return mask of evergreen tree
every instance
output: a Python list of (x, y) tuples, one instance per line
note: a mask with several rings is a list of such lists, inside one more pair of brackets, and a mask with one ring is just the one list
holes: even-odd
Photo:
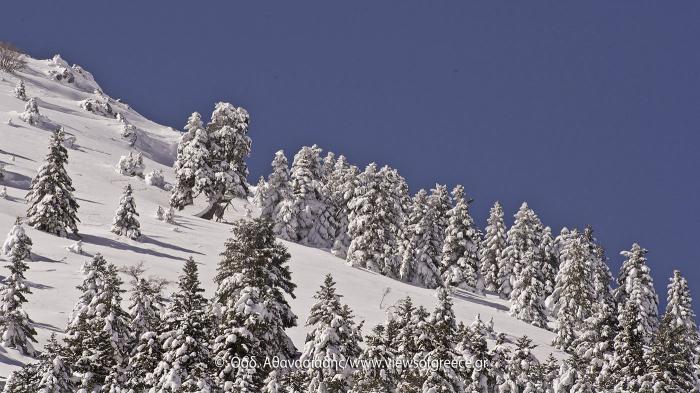
[[(539, 219), (531, 208), (524, 202), (516, 214), (514, 223), (507, 233), (507, 247), (503, 250), (499, 264), (499, 292), (502, 297), (508, 298), (515, 282), (519, 279), (521, 270), (523, 266), (523, 259), (526, 252), (530, 251), (539, 256), (543, 227)], [(536, 258), (538, 275), (542, 275), (542, 261)]]
[(353, 266), (363, 268), (396, 278), (398, 274), (398, 266), (399, 256), (397, 252), (399, 233), (403, 219), (402, 198), (405, 183), (395, 171), (387, 167), (377, 170), (376, 164), (372, 163), (357, 178), (357, 185), (353, 191), (353, 195), (348, 204), (349, 216), (348, 233), (351, 239), (347, 254), (347, 262)]
[(642, 304), (640, 304), (642, 316), (640, 327), (645, 344), (649, 344), (658, 325), (658, 298), (653, 285), (650, 269), (647, 263), (646, 255), (647, 251), (635, 243), (630, 251), (624, 251), (620, 253), (626, 258), (623, 264), (617, 279), (618, 286), (615, 290), (613, 294), (618, 306), (618, 312), (622, 314), (625, 306), (630, 300), (633, 288), (638, 284), (641, 297), (637, 300)]
[(516, 392), (521, 392), (534, 391), (539, 382), (533, 376), (532, 372), (540, 364), (532, 352), (532, 350), (537, 346), (532, 344), (532, 340), (526, 336), (522, 336), (516, 343), (516, 347), (511, 356), (508, 368), (511, 381), (517, 386)]
[(574, 353), (571, 357), (565, 360), (562, 365), (557, 379), (554, 383), (554, 393), (592, 393), (596, 392), (590, 374), (587, 374), (586, 367), (586, 361)]
[(54, 334), (52, 334), (41, 361), (39, 365), (40, 379), (37, 386), (37, 393), (66, 393), (75, 391), (75, 387), (71, 378), (72, 372), (70, 366), (62, 354), (64, 350), (57, 341)]
[(207, 301), (202, 295), (203, 290), (200, 286), (196, 262), (190, 257), (185, 263), (178, 285), (178, 291), (173, 294), (173, 301), (167, 311), (164, 323), (164, 330), (160, 338), (162, 342), (162, 358), (149, 377), (144, 381), (146, 385), (152, 382), (150, 393), (210, 392), (214, 390), (212, 355), (209, 349), (208, 334), (211, 330), (211, 323), (205, 311)]
[(448, 225), (446, 229), (440, 266), (442, 280), (445, 284), (463, 288), (475, 290), (481, 292), (484, 286), (479, 273), (479, 254), (480, 234), (469, 213), (469, 201), (465, 200), (463, 185), (457, 185), (451, 194), (455, 205), (448, 213)]
[(80, 220), (76, 217), (79, 206), (72, 194), (75, 190), (72, 185), (72, 181), (66, 171), (65, 167), (68, 157), (67, 151), (63, 145), (64, 135), (63, 127), (59, 127), (52, 135), (49, 145), (49, 152), (46, 157), (45, 163), (40, 167), (38, 173), (32, 181), (30, 190), (26, 197), (30, 206), (27, 212), (28, 224), (37, 229), (60, 236), (67, 236), (67, 229), (77, 235), (77, 224)]
[(429, 198), (425, 190), (419, 190), (414, 198), (405, 233), (404, 248), (400, 273), (400, 277), (403, 281), (415, 283), (430, 288), (437, 288), (442, 282), (440, 272), (440, 262), (444, 233), (439, 232), (441, 227), (438, 207), (442, 202), (441, 194), (434, 193)]
[(573, 349), (573, 342), (576, 337), (575, 330), (582, 325), (589, 316), (596, 299), (593, 286), (593, 275), (591, 271), (591, 255), (582, 236), (575, 234), (562, 252), (562, 259), (561, 266), (555, 281), (555, 288), (552, 294), (547, 300), (547, 304), (553, 315), (557, 318), (556, 329), (557, 336), (554, 340), (553, 345), (558, 348), (569, 351)]
[(19, 256), (22, 260), (30, 258), (31, 254), (32, 241), (25, 231), (22, 225), (21, 219), (18, 217), (8, 234), (2, 248), (2, 253), (6, 256), (11, 257), (13, 253), (13, 249), (17, 248), (23, 251)]
[(510, 295), (511, 297), (511, 303), (510, 314), (515, 317), (538, 327), (547, 327), (547, 318), (545, 312), (544, 295), (545, 297), (545, 287), (536, 269), (537, 265), (536, 257), (531, 251), (527, 251), (523, 257), (523, 267), (519, 278), (514, 284), (514, 288)]
[(353, 393), (389, 393), (394, 391), (399, 381), (398, 376), (398, 369), (395, 367), (397, 351), (395, 346), (398, 333), (398, 324), (394, 321), (390, 320), (386, 323), (375, 327), (365, 341), (365, 348), (360, 358), (363, 367), (356, 372), (355, 379), (355, 383), (351, 391)]
[(28, 356), (33, 356), (37, 353), (32, 346), (32, 342), (36, 343), (36, 332), (32, 325), (32, 321), (22, 306), (27, 302), (26, 295), (31, 294), (31, 290), (25, 281), (26, 279), (24, 274), (30, 267), (23, 261), (23, 257), (28, 253), (26, 240), (20, 239), (11, 247), (10, 258), (10, 265), (6, 265), (11, 274), (5, 279), (5, 285), (0, 291), (0, 340), (3, 346), (17, 349)]
[(27, 101), (28, 99), (27, 94), (26, 96), (26, 91), (24, 82), (20, 79), (16, 87), (13, 91), (15, 97), (23, 101)]
[(348, 165), (345, 157), (342, 155), (336, 160), (335, 167), (328, 180), (328, 186), (331, 197), (331, 203), (333, 203), (337, 212), (337, 224), (336, 237), (333, 244), (332, 253), (341, 258), (346, 258), (351, 239), (348, 232), (349, 218), (350, 213), (349, 208), (349, 204), (355, 189), (359, 172), (357, 167)]
[(277, 210), (277, 206), (283, 201), (291, 197), (291, 191), (289, 183), (289, 171), (287, 158), (282, 150), (278, 150), (272, 162), (272, 171), (269, 176), (264, 188), (261, 193), (262, 200), (261, 209), (261, 217), (272, 220), (276, 220), (275, 214)]
[(516, 386), (510, 375), (509, 364), (511, 356), (511, 350), (507, 344), (505, 334), (501, 333), (496, 336), (495, 346), (490, 351), (489, 356), (490, 360), (489, 369), (489, 385), (495, 393), (508, 393), (515, 392)]
[(174, 167), (176, 182), (170, 200), (170, 205), (181, 210), (186, 206), (191, 205), (195, 196), (199, 194), (213, 176), (212, 171), (207, 161), (210, 155), (209, 136), (203, 128), (201, 117), (198, 112), (193, 113), (185, 127), (186, 131), (181, 137), (177, 149), (177, 156)]
[(213, 349), (216, 363), (222, 365), (217, 371), (219, 384), (229, 392), (232, 388), (231, 384), (236, 378), (236, 371), (230, 364), (233, 357), (255, 359), (258, 366), (254, 373), (254, 385), (261, 389), (263, 380), (271, 370), (264, 365), (264, 359), (277, 357), (283, 360), (292, 358), (296, 349), (284, 330), (296, 325), (296, 318), (285, 298), (285, 294), (294, 297), (293, 293), (295, 286), (292, 282), (289, 268), (286, 264), (290, 257), (285, 247), (276, 241), (270, 221), (262, 219), (256, 219), (251, 221), (240, 220), (234, 224), (233, 237), (226, 242), (215, 280), (218, 285), (215, 293), (213, 306), (218, 322)]
[(462, 326), (459, 330), (459, 336), (462, 338), (457, 348), (463, 358), (467, 360), (470, 366), (462, 372), (466, 374), (465, 385), (465, 392), (474, 393), (488, 393), (490, 388), (489, 381), (489, 365), (490, 361), (489, 357), (487, 341), (483, 331), (477, 326), (466, 327)]
[(542, 264), (542, 281), (544, 285), (545, 298), (549, 296), (554, 290), (556, 277), (559, 267), (558, 259), (555, 254), (554, 245), (554, 239), (552, 235), (550, 227), (545, 227), (542, 233), (540, 248), (540, 253)]
[(38, 385), (41, 380), (38, 364), (30, 363), (12, 372), (7, 379), (2, 393), (36, 393)]
[(352, 375), (354, 371), (350, 362), (358, 358), (362, 352), (359, 344), (362, 340), (361, 327), (355, 324), (353, 313), (347, 305), (343, 305), (340, 300), (341, 296), (336, 293), (335, 284), (331, 276), (327, 275), (323, 284), (314, 297), (317, 301), (311, 308), (306, 325), (310, 328), (300, 360), (313, 365), (307, 369), (308, 384), (306, 388), (306, 393), (335, 393), (348, 392), (352, 384)]
[(135, 202), (132, 193), (132, 188), (130, 184), (127, 184), (124, 189), (124, 193), (120, 201), (119, 206), (116, 211), (114, 220), (110, 231), (120, 236), (126, 236), (133, 240), (138, 239), (141, 235), (140, 224), (137, 218), (138, 214), (136, 210)]
[(124, 377), (126, 362), (129, 351), (129, 340), (128, 315), (121, 307), (122, 295), (124, 291), (121, 287), (123, 281), (119, 278), (117, 268), (111, 264), (107, 264), (98, 253), (91, 263), (86, 263), (83, 267), (83, 274), (87, 276), (79, 288), (83, 292), (72, 315), (72, 320), (66, 331), (67, 358), (80, 380), (80, 390), (91, 391), (106, 382), (119, 384)]
[(499, 264), (500, 256), (506, 246), (506, 228), (504, 222), (504, 215), (502, 207), (498, 201), (496, 201), (490, 211), (490, 215), (488, 219), (484, 239), (479, 250), (480, 254), (479, 258), (481, 263), (481, 275), (483, 276), (486, 289), (490, 291), (494, 291), (498, 290)]
[[(613, 350), (614, 340), (619, 331), (615, 304), (604, 302), (598, 302), (593, 305), (593, 312), (591, 316), (585, 320), (582, 330), (577, 338), (572, 343), (573, 352), (587, 367), (587, 372), (593, 382), (600, 375), (607, 359), (613, 355)], [(605, 382), (600, 385), (606, 385)], [(595, 386), (599, 386), (596, 382)]]
[(25, 122), (31, 125), (36, 125), (41, 123), (42, 117), (39, 112), (38, 105), (36, 98), (32, 97), (26, 103), (23, 112), (19, 114), (19, 118)]

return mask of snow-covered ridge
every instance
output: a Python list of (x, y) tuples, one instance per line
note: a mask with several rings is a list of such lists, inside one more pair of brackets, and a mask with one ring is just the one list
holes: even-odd
[[(229, 225), (196, 218), (191, 214), (202, 206), (194, 206), (176, 214), (175, 224), (164, 223), (155, 216), (158, 206), (168, 206), (169, 192), (138, 178), (120, 175), (115, 168), (123, 155), (142, 153), (145, 172), (162, 171), (166, 182), (173, 183), (172, 163), (180, 133), (148, 120), (126, 104), (110, 97), (99, 86), (91, 74), (78, 66), (70, 66), (59, 57), (48, 60), (27, 59), (27, 68), (15, 75), (0, 72), (0, 159), (7, 169), (2, 185), (7, 186), (8, 199), (0, 199), (0, 232), (9, 230), (17, 217), (25, 215), (27, 206), (24, 200), (31, 180), (44, 159), (51, 131), (60, 125), (75, 141), (69, 151), (68, 171), (76, 189), (84, 254), (78, 254), (65, 249), (76, 242), (26, 228), (34, 243), (32, 261), (27, 275), (32, 291), (26, 308), (39, 334), (39, 349), (53, 332), (62, 332), (78, 296), (76, 286), (82, 281), (80, 267), (86, 259), (99, 252), (109, 261), (119, 266), (128, 266), (143, 262), (148, 275), (158, 275), (175, 282), (186, 259), (192, 255), (199, 265), (201, 279), (209, 297), (214, 290), (213, 277), (224, 242), (229, 236)], [(293, 310), (299, 317), (299, 326), (291, 329), (290, 334), (297, 347), (302, 348), (306, 331), (303, 325), (313, 300), (312, 296), (327, 273), (332, 273), (344, 301), (352, 307), (358, 320), (365, 320), (364, 333), (385, 320), (389, 308), (401, 298), (411, 296), (417, 304), (432, 309), (436, 302), (435, 291), (400, 282), (368, 271), (350, 267), (342, 260), (325, 251), (285, 242), (291, 254), (292, 279), (298, 286), (295, 299), (289, 299)], [(534, 350), (542, 360), (551, 351), (559, 358), (564, 355), (550, 346), (554, 334), (508, 316), (508, 303), (493, 295), (480, 295), (458, 290), (455, 294), (455, 311), (458, 319), (470, 324), (479, 314), (484, 322), (493, 318), (496, 331), (506, 333), (512, 341), (523, 335), (531, 336), (538, 347)], [(117, 236), (109, 231), (124, 185), (132, 184), (143, 236), (136, 241)], [(26, 103), (12, 94), (20, 78), (24, 81), (27, 97), (35, 97), (43, 122), (31, 126), (18, 118)], [(11, 369), (31, 360), (12, 349), (0, 349), (0, 376), (6, 376)], [(135, 142), (123, 136), (125, 124), (132, 125), (136, 133)]]

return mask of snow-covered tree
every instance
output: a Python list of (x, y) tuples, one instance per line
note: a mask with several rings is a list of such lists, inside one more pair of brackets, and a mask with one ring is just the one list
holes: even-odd
[(365, 338), (365, 347), (359, 359), (362, 366), (355, 374), (355, 382), (351, 392), (354, 393), (386, 393), (393, 392), (399, 381), (398, 374), (399, 369), (395, 365), (397, 351), (396, 340), (399, 332), (397, 322), (390, 320), (385, 323), (374, 327), (370, 335)]
[(142, 153), (133, 154), (133, 152), (129, 152), (129, 154), (121, 156), (116, 167), (116, 171), (120, 174), (125, 176), (136, 177), (143, 177), (143, 172), (145, 168), (143, 161), (143, 157)]
[(308, 384), (306, 389), (307, 393), (347, 392), (352, 385), (352, 377), (354, 370), (350, 362), (358, 358), (362, 351), (359, 344), (362, 340), (361, 327), (355, 324), (353, 313), (347, 305), (343, 305), (340, 300), (341, 296), (336, 293), (335, 284), (331, 276), (327, 275), (323, 284), (314, 296), (316, 302), (311, 308), (306, 324), (309, 329), (300, 359), (303, 362), (308, 362), (313, 365), (307, 369)]
[(506, 393), (515, 392), (515, 383), (510, 376), (509, 367), (509, 362), (511, 355), (511, 351), (504, 333), (499, 333), (496, 337), (495, 344), (489, 353), (490, 362), (489, 365), (489, 378), (488, 382), (494, 392), (499, 393)]
[(25, 231), (22, 225), (21, 219), (18, 217), (9, 232), (3, 244), (2, 250), (2, 254), (8, 257), (12, 257), (14, 249), (23, 250), (24, 252), (20, 256), (22, 260), (30, 258), (31, 253), (32, 241)]
[(531, 251), (527, 251), (522, 259), (523, 265), (520, 275), (514, 284), (511, 294), (511, 303), (510, 314), (515, 317), (536, 326), (547, 328), (547, 323), (545, 300), (545, 286), (540, 277), (536, 268), (539, 265), (536, 260), (537, 256)]
[(21, 238), (12, 246), (9, 256), (10, 264), (6, 266), (10, 273), (0, 291), (0, 342), (4, 347), (15, 348), (27, 355), (34, 356), (36, 353), (31, 342), (37, 343), (35, 337), (37, 333), (32, 325), (32, 321), (23, 308), (23, 304), (27, 302), (26, 295), (31, 293), (24, 274), (30, 267), (22, 260), (29, 253), (27, 246), (32, 244)]
[(68, 230), (77, 235), (77, 222), (81, 221), (77, 217), (78, 204), (73, 196), (74, 188), (65, 168), (68, 158), (68, 152), (62, 144), (64, 137), (63, 127), (59, 127), (52, 135), (49, 145), (49, 151), (43, 164), (32, 181), (30, 190), (26, 198), (29, 204), (29, 208), (27, 212), (28, 225), (49, 233), (61, 236), (66, 236)]
[(24, 82), (20, 78), (17, 85), (13, 91), (14, 96), (19, 99), (23, 101), (27, 101), (28, 99), (27, 94), (26, 96), (26, 91)]
[(152, 277), (148, 278), (143, 278), (144, 267), (140, 264), (124, 270), (131, 276), (131, 290), (130, 303), (128, 309), (128, 313), (130, 320), (130, 331), (133, 341), (138, 341), (139, 337), (146, 333), (159, 331), (166, 301), (162, 294), (163, 290), (167, 283), (164, 279), (156, 278)]
[(164, 177), (163, 173), (161, 169), (157, 169), (147, 173), (145, 179), (146, 184), (156, 187), (160, 188), (164, 188), (166, 183)]
[(232, 238), (226, 242), (215, 280), (218, 286), (214, 296), (213, 309), (218, 321), (213, 347), (213, 354), (217, 364), (222, 366), (217, 368), (217, 382), (227, 392), (234, 388), (232, 384), (236, 379), (236, 371), (230, 363), (234, 357), (255, 359), (258, 366), (254, 371), (254, 385), (261, 389), (264, 379), (271, 370), (264, 365), (264, 358), (290, 359), (297, 350), (284, 330), (296, 325), (296, 318), (285, 298), (285, 294), (294, 298), (293, 291), (295, 286), (291, 281), (289, 268), (286, 264), (290, 257), (285, 247), (275, 240), (271, 222), (264, 219), (256, 219), (251, 221), (241, 220), (234, 224)]
[(207, 133), (203, 128), (201, 116), (198, 112), (194, 112), (189, 118), (185, 127), (185, 132), (180, 138), (177, 149), (177, 156), (174, 167), (176, 182), (171, 197), (170, 202), (171, 206), (181, 209), (193, 203), (195, 192), (199, 193), (201, 188), (209, 179), (211, 170), (206, 161), (209, 155), (209, 137)]
[(400, 259), (397, 251), (398, 247), (399, 233), (403, 219), (402, 195), (404, 191), (403, 187), (405, 183), (395, 170), (387, 167), (378, 170), (376, 164), (370, 163), (362, 173), (358, 175), (356, 187), (352, 190), (353, 195), (348, 204), (349, 215), (348, 233), (351, 239), (350, 245), (347, 252), (347, 260), (350, 265), (366, 269), (393, 277), (399, 277), (398, 263)]
[(151, 386), (148, 393), (166, 393), (195, 392), (208, 393), (214, 391), (214, 370), (208, 336), (212, 328), (210, 319), (205, 311), (207, 301), (202, 295), (203, 290), (200, 285), (196, 262), (190, 257), (185, 263), (179, 280), (177, 292), (173, 294), (173, 301), (169, 307), (164, 319), (164, 330), (159, 339), (162, 343), (162, 355), (158, 354), (151, 342), (154, 338), (150, 334), (146, 337), (142, 336), (141, 342), (151, 354), (142, 360), (147, 364), (152, 363), (153, 357), (162, 356), (151, 376), (149, 374), (143, 382), (146, 387)]
[(544, 285), (545, 293), (545, 297), (548, 297), (554, 290), (556, 275), (559, 268), (559, 264), (557, 256), (555, 255), (554, 244), (554, 239), (552, 236), (552, 232), (550, 227), (545, 227), (543, 230), (539, 250), (540, 248), (540, 257), (542, 262), (541, 271), (542, 281)]
[[(271, 164), (272, 168), (272, 172), (268, 176), (264, 189), (260, 190), (261, 196), (261, 217), (273, 220), (277, 220), (276, 215), (278, 205), (284, 201), (288, 200), (292, 197), (291, 188), (289, 182), (290, 178), (287, 158), (282, 150), (275, 152), (275, 156)], [(279, 217), (283, 223), (285, 217)]]
[(562, 364), (560, 369), (558, 378), (554, 382), (554, 393), (592, 393), (596, 392), (591, 375), (587, 373), (587, 365), (586, 360), (581, 358), (578, 354), (574, 353), (571, 357), (565, 360)]
[(337, 213), (337, 226), (336, 235), (332, 249), (332, 253), (341, 258), (346, 258), (348, 249), (352, 240), (348, 232), (349, 218), (350, 213), (349, 208), (350, 201), (353, 196), (356, 185), (359, 172), (358, 168), (347, 163), (345, 156), (340, 155), (335, 162), (335, 166), (333, 171), (329, 176), (327, 182), (327, 186), (330, 196), (330, 201), (334, 206)]
[(547, 306), (557, 319), (556, 328), (557, 336), (552, 344), (556, 347), (565, 350), (572, 350), (577, 330), (591, 314), (596, 298), (593, 285), (592, 256), (583, 236), (577, 233), (568, 242), (562, 253), (561, 265), (555, 281), (555, 287), (552, 294), (547, 300)]
[(64, 350), (56, 339), (55, 334), (52, 334), (43, 354), (42, 359), (38, 367), (39, 371), (39, 381), (35, 391), (39, 393), (66, 393), (75, 391), (75, 387), (72, 378), (72, 370), (62, 354)]
[(465, 392), (484, 393), (489, 393), (489, 369), (490, 357), (485, 334), (487, 330), (478, 316), (476, 322), (468, 327), (461, 326), (458, 335), (462, 338), (456, 348), (462, 357), (468, 361), (468, 367), (462, 371), (466, 376), (465, 381)]
[(137, 218), (138, 214), (136, 210), (135, 202), (132, 193), (132, 188), (130, 184), (127, 184), (124, 189), (124, 193), (120, 201), (119, 206), (116, 211), (114, 220), (110, 231), (120, 236), (125, 236), (131, 239), (138, 239), (141, 235), (140, 224)]
[[(593, 311), (591, 316), (585, 320), (583, 327), (577, 338), (572, 342), (573, 353), (579, 357), (585, 364), (587, 369), (587, 374), (591, 376), (593, 382), (600, 375), (607, 359), (612, 356), (614, 347), (614, 340), (619, 331), (618, 324), (616, 307), (613, 303), (601, 302), (596, 302), (593, 306)], [(595, 386), (599, 386), (598, 382), (595, 382)]]
[(538, 367), (539, 363), (532, 351), (536, 346), (532, 344), (532, 340), (528, 336), (523, 336), (517, 340), (515, 348), (510, 358), (508, 369), (508, 374), (511, 380), (515, 385), (517, 389), (512, 392), (526, 392), (535, 391), (539, 381), (533, 378), (533, 372)]
[(41, 375), (39, 373), (39, 365), (35, 363), (30, 363), (21, 368), (14, 371), (10, 374), (5, 383), (3, 393), (34, 393), (37, 391), (37, 387), (41, 379)]
[[(514, 282), (518, 280), (523, 265), (522, 261), (526, 252), (531, 251), (539, 256), (543, 227), (539, 219), (525, 201), (515, 215), (515, 220), (513, 226), (508, 230), (507, 237), (507, 245), (502, 253), (498, 264), (499, 268), (499, 292), (502, 297), (508, 298), (513, 287)], [(539, 257), (536, 258), (538, 275), (542, 273), (542, 262)]]
[(443, 282), (448, 285), (474, 290), (481, 292), (484, 287), (483, 281), (480, 276), (479, 267), (479, 255), (480, 235), (469, 212), (469, 201), (465, 199), (463, 186), (457, 185), (451, 194), (454, 202), (454, 207), (448, 211), (448, 225), (445, 232), (440, 269)]
[(483, 240), (479, 249), (480, 253), (479, 257), (481, 265), (480, 267), (485, 286), (487, 290), (494, 291), (498, 290), (499, 265), (500, 256), (506, 246), (506, 227), (504, 221), (504, 215), (502, 207), (497, 200), (491, 208)]
[(122, 126), (121, 137), (125, 140), (126, 140), (130, 147), (135, 145), (138, 138), (138, 134), (137, 129), (134, 125), (130, 124), (125, 124)]
[(42, 116), (39, 111), (38, 104), (36, 98), (32, 97), (25, 103), (24, 111), (19, 114), (19, 118), (25, 122), (31, 125), (36, 125), (42, 122)]
[(645, 344), (651, 343), (654, 332), (658, 326), (658, 297), (655, 291), (651, 274), (650, 269), (647, 263), (646, 255), (647, 251), (635, 243), (632, 247), (630, 251), (622, 251), (621, 253), (626, 259), (623, 264), (617, 279), (618, 286), (614, 291), (613, 295), (618, 305), (618, 311), (621, 315), (630, 299), (633, 288), (638, 284), (640, 291), (640, 311), (643, 313), (640, 319), (642, 335)]
[(67, 357), (79, 381), (80, 391), (90, 392), (107, 382), (120, 384), (125, 376), (126, 361), (129, 354), (129, 335), (128, 316), (121, 306), (123, 289), (121, 288), (122, 282), (118, 275), (118, 269), (113, 264), (107, 264), (103, 257), (99, 254), (83, 266), (84, 282), (78, 287), (82, 293), (72, 315), (72, 319), (66, 331)]

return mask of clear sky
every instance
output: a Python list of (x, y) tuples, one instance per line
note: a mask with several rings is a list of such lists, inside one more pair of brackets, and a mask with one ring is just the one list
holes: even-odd
[(700, 303), (700, 151), (700, 2), (595, 1), (573, 2), (430, 1), (310, 1), (212, 2), (144, 1), (104, 2), (12, 1), (1, 5), (0, 40), (11, 41), (34, 56), (47, 58), (56, 53), (92, 72), (108, 95), (121, 98), (148, 117), (179, 129), (193, 110), (208, 116), (215, 101), (224, 100), (247, 108), (252, 116), (251, 182), (267, 172), (275, 150), (284, 149), (290, 159), (302, 144), (315, 144), (344, 155), (363, 168), (370, 160), (395, 167), (408, 179), (412, 192), (439, 183), (463, 184), (474, 199), (473, 214), (482, 227), (494, 200), (502, 201), (509, 219), (524, 199), (556, 233), (563, 226), (593, 225), (610, 258), (615, 275), (622, 260), (618, 253), (637, 242), (647, 249), (660, 297), (665, 300), (667, 279), (676, 267), (689, 279), (696, 299)]

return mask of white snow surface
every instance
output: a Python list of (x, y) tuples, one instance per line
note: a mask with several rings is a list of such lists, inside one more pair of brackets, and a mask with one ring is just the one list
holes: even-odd
[[(166, 182), (174, 183), (172, 165), (180, 133), (170, 128), (150, 121), (125, 104), (108, 97), (91, 78), (77, 85), (51, 79), (48, 73), (58, 67), (56, 61), (27, 58), (27, 68), (15, 75), (0, 71), (0, 164), (6, 164), (6, 177), (0, 184), (7, 186), (8, 197), (0, 200), (0, 236), (4, 236), (19, 216), (24, 216), (27, 208), (24, 198), (31, 180), (45, 157), (51, 132), (59, 125), (64, 127), (67, 136), (75, 136), (75, 146), (69, 150), (68, 172), (73, 180), (78, 203), (79, 229), (83, 244), (83, 255), (67, 250), (76, 240), (53, 236), (25, 226), (26, 232), (33, 239), (32, 258), (26, 276), (32, 291), (25, 306), (38, 332), (38, 348), (42, 348), (52, 332), (62, 333), (79, 293), (76, 287), (82, 280), (80, 268), (85, 259), (99, 252), (110, 262), (122, 267), (143, 262), (148, 275), (160, 276), (175, 282), (187, 257), (193, 256), (200, 265), (200, 278), (209, 297), (214, 293), (213, 279), (224, 242), (230, 235), (230, 224), (211, 222), (193, 216), (205, 206), (203, 202), (177, 213), (174, 224), (164, 223), (152, 215), (158, 206), (168, 206), (169, 193), (161, 188), (150, 186), (141, 178), (118, 175), (114, 169), (120, 157), (131, 151), (143, 153), (146, 172), (162, 169)], [(392, 305), (402, 297), (411, 296), (416, 304), (432, 309), (436, 301), (435, 291), (400, 282), (377, 274), (351, 267), (329, 252), (282, 241), (288, 247), (292, 257), (290, 264), (294, 281), (298, 286), (290, 302), (299, 319), (298, 326), (288, 331), (298, 349), (303, 348), (306, 331), (304, 324), (315, 293), (327, 273), (332, 273), (344, 302), (352, 307), (358, 320), (365, 320), (363, 330), (366, 335), (374, 325), (384, 321)], [(565, 355), (549, 345), (554, 336), (552, 332), (529, 325), (508, 315), (509, 303), (492, 294), (478, 295), (463, 291), (455, 291), (454, 308), (458, 319), (470, 324), (479, 313), (484, 323), (493, 317), (496, 332), (504, 332), (513, 340), (527, 334), (538, 346), (534, 351), (541, 361), (549, 352), (562, 359)], [(136, 241), (114, 235), (109, 230), (125, 183), (132, 183), (143, 236)], [(137, 143), (132, 148), (121, 136), (123, 125), (116, 119), (88, 112), (80, 108), (79, 101), (96, 97), (109, 102), (115, 112), (120, 113), (139, 130)], [(37, 97), (40, 112), (48, 121), (39, 127), (29, 125), (18, 118), (26, 104), (12, 95), (19, 78), (24, 80), (28, 97)], [(15, 350), (0, 347), (0, 379), (5, 379), (11, 370), (35, 360), (22, 355)], [(228, 222), (245, 216), (244, 201), (239, 201), (236, 211), (226, 217)], [(252, 130), (253, 143), (265, 137)], [(1, 267), (0, 278), (7, 276), (7, 268)], [(189, 114), (183, 113), (183, 125)], [(97, 92), (90, 92), (86, 84)]]

